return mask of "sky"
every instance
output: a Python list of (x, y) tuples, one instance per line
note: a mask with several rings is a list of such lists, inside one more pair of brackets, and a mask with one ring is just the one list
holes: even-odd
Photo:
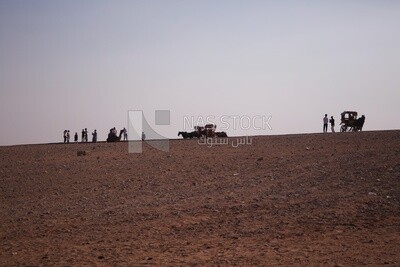
[[(72, 134), (86, 128), (91, 132), (97, 128), (99, 140), (105, 140), (109, 129), (127, 127), (129, 110), (142, 110), (146, 119), (160, 135), (175, 139), (179, 130), (190, 131), (188, 121), (199, 123), (208, 120), (217, 124), (217, 130), (224, 130), (231, 136), (288, 134), (321, 132), (324, 113), (335, 117), (338, 131), (341, 111), (354, 110), (366, 116), (364, 130), (400, 129), (400, 72), (400, 1), (381, 0), (373, 1), (295, 1), (179, 0), (82, 1), (38, 0), (34, 1), (0, 0), (0, 145), (61, 142), (64, 130), (69, 129)], [(155, 110), (170, 110), (170, 125), (155, 125)], [(225, 122), (222, 129), (221, 117)]]

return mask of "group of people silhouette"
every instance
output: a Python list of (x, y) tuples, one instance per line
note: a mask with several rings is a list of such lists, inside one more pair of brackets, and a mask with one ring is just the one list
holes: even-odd
[[(83, 129), (82, 128), (81, 137), (81, 142), (88, 142), (88, 132), (87, 128)], [(70, 130), (64, 130), (64, 143), (70, 143)], [(92, 142), (95, 143), (97, 142), (97, 130), (95, 129), (92, 133)], [(78, 141), (78, 134), (79, 133), (75, 132), (74, 137), (74, 142), (77, 143)]]
[(332, 115), (330, 119), (328, 119), (328, 115), (326, 113), (323, 119), (323, 132), (326, 133), (327, 133), (328, 127), (328, 122), (330, 123), (331, 127), (332, 134), (333, 133), (335, 133), (335, 128), (334, 130), (335, 124), (335, 120)]
[[(126, 128), (124, 126), (124, 128), (120, 130), (119, 135), (117, 135), (118, 133), (115, 127), (114, 127), (110, 129), (108, 136), (106, 140), (107, 142), (128, 141), (128, 133)], [(88, 142), (88, 132), (87, 128), (83, 128), (81, 134), (81, 142), (84, 143)], [(64, 130), (63, 139), (64, 137), (64, 143), (70, 143), (70, 130)], [(97, 142), (97, 130), (95, 129), (92, 133), (92, 142), (95, 143)], [(75, 132), (74, 137), (74, 142), (78, 144), (78, 132)], [(146, 138), (146, 136), (144, 132), (142, 132), (141, 138), (143, 142)]]

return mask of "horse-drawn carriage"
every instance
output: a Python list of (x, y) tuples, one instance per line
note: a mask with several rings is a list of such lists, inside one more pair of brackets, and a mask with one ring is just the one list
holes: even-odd
[(194, 127), (196, 132), (198, 132), (200, 136), (210, 137), (214, 137), (215, 135), (216, 125), (214, 124), (207, 124), (204, 126), (196, 126)]
[(365, 116), (363, 115), (359, 118), (357, 118), (357, 112), (353, 111), (345, 111), (341, 113), (341, 126), (340, 131), (343, 132), (348, 132), (352, 131), (354, 132), (358, 131), (362, 131), (363, 126), (365, 121)]
[(227, 132), (216, 132), (216, 127), (218, 127), (214, 124), (207, 124), (204, 126), (195, 126), (193, 132), (178, 132), (178, 136), (182, 135), (181, 136), (185, 139), (198, 138), (204, 137), (206, 138), (215, 137), (228, 137), (226, 133)]

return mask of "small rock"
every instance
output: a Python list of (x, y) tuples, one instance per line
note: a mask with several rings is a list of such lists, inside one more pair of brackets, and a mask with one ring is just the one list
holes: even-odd
[(152, 260), (152, 257), (146, 257), (145, 260)]
[(85, 156), (86, 155), (86, 151), (82, 150), (78, 150), (77, 152), (77, 156)]
[(263, 159), (263, 157), (260, 157), (256, 160), (258, 161), (262, 161)]
[(104, 259), (104, 256), (100, 255), (102, 256), (98, 256), (98, 259)]
[(306, 147), (306, 150), (310, 150), (310, 147)]
[(373, 192), (369, 192), (368, 195), (373, 196), (377, 196), (377, 193)]

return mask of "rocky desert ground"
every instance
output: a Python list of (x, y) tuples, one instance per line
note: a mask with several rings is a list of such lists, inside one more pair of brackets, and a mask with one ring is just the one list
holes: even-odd
[[(236, 146), (222, 144), (211, 146), (199, 145), (197, 140), (170, 140), (170, 152), (162, 152), (145, 144), (141, 154), (129, 154), (127, 142), (109, 143), (23, 145), (0, 147), (0, 266), (7, 266), (206, 266), (400, 266), (400, 131), (372, 131), (368, 132), (325, 134), (310, 134), (252, 137), (252, 144)], [(86, 155), (78, 156), (76, 151), (86, 151)], [(229, 142), (235, 141), (236, 137), (230, 137)]]

